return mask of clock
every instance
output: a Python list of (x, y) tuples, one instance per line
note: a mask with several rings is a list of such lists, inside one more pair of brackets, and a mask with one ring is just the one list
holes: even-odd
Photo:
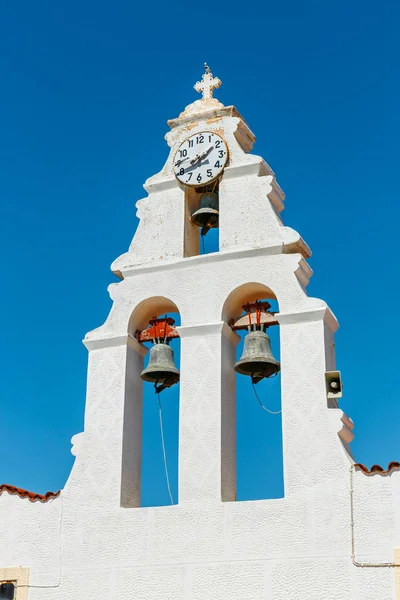
[(174, 163), (174, 172), (176, 177), (182, 184), (190, 186), (203, 186), (212, 182), (220, 176), (227, 162), (228, 156), (228, 149), (226, 144), (222, 137), (212, 132), (199, 132), (186, 139), (180, 146), (175, 154)]

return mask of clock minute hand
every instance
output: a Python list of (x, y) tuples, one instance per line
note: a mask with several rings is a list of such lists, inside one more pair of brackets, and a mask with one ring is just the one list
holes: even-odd
[(180, 159), (176, 162), (174, 166), (178, 167), (184, 162), (190, 159), (190, 157), (185, 157), (187, 158)]
[(209, 149), (202, 154), (200, 158), (202, 159), (200, 160), (202, 160), (207, 157), (214, 148), (213, 144)]

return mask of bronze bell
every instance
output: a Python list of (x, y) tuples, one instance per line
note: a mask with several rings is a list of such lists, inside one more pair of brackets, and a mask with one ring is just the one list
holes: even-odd
[(236, 363), (234, 367), (235, 371), (244, 375), (251, 376), (254, 383), (256, 383), (262, 379), (267, 378), (279, 372), (280, 368), (280, 364), (273, 356), (271, 349), (270, 338), (264, 331), (257, 330), (248, 332), (244, 340), (244, 349), (241, 357)]
[(191, 217), (191, 222), (195, 225), (202, 228), (204, 231), (203, 236), (210, 228), (214, 228), (218, 227), (219, 215), (219, 200), (217, 192), (206, 192), (201, 195), (199, 209), (194, 212)]
[(172, 348), (167, 344), (163, 342), (158, 342), (151, 347), (148, 365), (141, 373), (141, 377), (144, 381), (162, 384), (166, 387), (168, 387), (178, 382), (180, 376), (179, 372), (174, 363), (174, 356)]

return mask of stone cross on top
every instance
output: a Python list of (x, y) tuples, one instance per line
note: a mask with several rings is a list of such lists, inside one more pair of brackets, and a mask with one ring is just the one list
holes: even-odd
[(202, 81), (195, 84), (194, 88), (198, 93), (202, 93), (202, 97), (206, 100), (211, 99), (213, 94), (213, 90), (219, 87), (223, 83), (219, 78), (213, 76), (206, 62), (204, 65), (205, 71), (202, 77)]

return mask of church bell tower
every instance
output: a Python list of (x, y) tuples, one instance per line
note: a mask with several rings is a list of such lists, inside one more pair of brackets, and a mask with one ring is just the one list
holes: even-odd
[[(346, 491), (353, 423), (327, 396), (326, 373), (336, 370), (333, 339), (338, 323), (324, 301), (307, 296), (306, 289), (312, 271), (307, 261), (312, 252), (298, 233), (281, 221), (285, 197), (269, 164), (251, 152), (256, 137), (234, 106), (225, 106), (212, 95), (222, 82), (207, 69), (195, 88), (202, 97), (186, 107), (178, 117), (168, 121), (170, 130), (165, 137), (170, 150), (163, 169), (145, 182), (146, 197), (136, 202), (139, 223), (128, 251), (113, 262), (112, 270), (121, 280), (108, 286), (113, 305), (104, 325), (86, 334), (84, 343), (89, 352), (88, 379), (84, 432), (73, 438), (76, 461), (64, 493), (78, 505), (82, 520), (97, 521), (100, 529), (119, 515), (119, 523), (110, 534), (115, 543), (132, 535), (141, 550), (133, 562), (153, 573), (129, 588), (135, 596), (137, 589), (154, 590), (159, 577), (166, 577), (166, 591), (160, 591), (156, 598), (210, 598), (214, 595), (196, 591), (202, 577), (216, 581), (207, 569), (219, 571), (217, 586), (225, 585), (219, 598), (246, 598), (248, 577), (263, 584), (268, 557), (309, 551), (310, 535), (307, 522), (308, 499)], [(283, 433), (284, 499), (236, 503), (236, 371), (253, 378), (253, 384), (280, 371)], [(179, 385), (179, 501), (172, 506), (140, 508), (143, 385), (153, 385), (160, 389)], [(206, 255), (200, 253), (201, 238), (218, 226), (219, 250)], [(267, 333), (271, 326), (278, 327), (281, 351), (280, 364), (274, 357)], [(167, 341), (179, 336), (181, 347), (180, 370), (176, 369)], [(237, 359), (238, 329), (247, 329), (248, 335), (242, 360)], [(146, 370), (143, 360), (148, 351), (143, 341), (154, 342)], [(175, 326), (166, 314), (180, 314), (180, 325)], [(278, 301), (280, 311), (270, 312), (268, 300)], [(193, 568), (199, 561), (204, 575), (193, 576)], [(236, 563), (243, 576), (235, 588)], [(263, 592), (252, 591), (252, 600), (264, 597)], [(176, 575), (180, 584), (167, 588)], [(313, 540), (313, 552), (319, 553)]]
[[(170, 150), (164, 168), (145, 182), (147, 197), (137, 202), (138, 227), (128, 251), (113, 262), (112, 271), (122, 280), (108, 287), (114, 305), (104, 325), (86, 335), (84, 343), (89, 351), (88, 390), (84, 432), (75, 441), (79, 451), (69, 485), (80, 479), (77, 493), (94, 494), (99, 501), (126, 507), (140, 507), (143, 379), (163, 385), (163, 378), (143, 370), (146, 351), (142, 337), (151, 327), (151, 318), (172, 312), (180, 314), (181, 324), (178, 328), (156, 320), (156, 326), (164, 325), (181, 340), (180, 382), (178, 373), (168, 385), (179, 385), (180, 407), (179, 444), (179, 506), (236, 500), (236, 464), (235, 357), (242, 306), (248, 306), (249, 330), (263, 330), (272, 324), (280, 327), (281, 373), (285, 497), (289, 497), (322, 476), (328, 463), (348, 468), (348, 443), (352, 440), (351, 421), (339, 410), (328, 406), (324, 373), (335, 369), (333, 336), (338, 322), (324, 302), (306, 295), (306, 288), (312, 272), (307, 262), (311, 250), (295, 230), (283, 225), (280, 214), (284, 207), (284, 195), (271, 168), (262, 158), (251, 153), (255, 137), (234, 106), (225, 106), (212, 95), (221, 82), (207, 67), (201, 81), (194, 88), (203, 95), (168, 123), (171, 131), (165, 136)], [(208, 255), (200, 255), (200, 237), (219, 226), (219, 250)], [(280, 311), (273, 316), (268, 310), (253, 310), (260, 298), (278, 300)], [(272, 355), (265, 372), (253, 373), (253, 381), (280, 370)], [(316, 451), (316, 432), (327, 441)], [(250, 340), (247, 348), (259, 344), (258, 333)], [(160, 359), (165, 360), (165, 347), (158, 347)], [(150, 371), (154, 367), (155, 353), (151, 358)]]

